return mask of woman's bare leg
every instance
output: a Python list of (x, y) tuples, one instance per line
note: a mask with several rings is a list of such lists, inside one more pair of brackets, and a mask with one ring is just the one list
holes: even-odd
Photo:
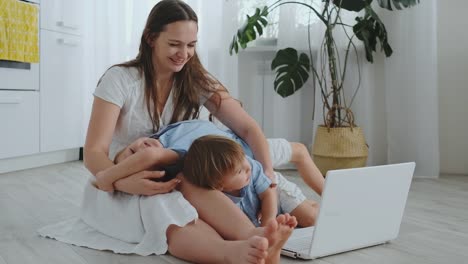
[(310, 155), (306, 147), (301, 143), (291, 142), (292, 152), (291, 162), (295, 165), (300, 175), (306, 184), (311, 188), (318, 194), (321, 195), (324, 185), (324, 178), (320, 171), (312, 160)]
[(263, 236), (263, 229), (255, 227), (247, 217), (228, 197), (221, 192), (216, 190), (209, 190), (201, 188), (187, 182), (182, 179), (182, 181), (179, 185), (179, 189), (187, 200), (195, 207), (199, 215), (199, 218), (203, 220), (218, 233), (222, 238), (229, 240), (244, 240), (249, 238), (254, 235), (258, 235)]
[(238, 264), (247, 263), (260, 264), (265, 263), (265, 258), (267, 257), (268, 241), (265, 237), (253, 236), (246, 240), (232, 241), (226, 241), (213, 229), (200, 219), (183, 227), (172, 225), (168, 228), (167, 232), (169, 251), (172, 255), (191, 262), (200, 263), (229, 263)]

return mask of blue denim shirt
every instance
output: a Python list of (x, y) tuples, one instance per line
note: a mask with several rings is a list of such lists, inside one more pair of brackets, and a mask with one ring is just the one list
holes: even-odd
[(183, 121), (171, 124), (151, 136), (153, 138), (159, 139), (162, 145), (166, 148), (188, 150), (194, 140), (200, 137), (208, 135), (214, 135), (223, 136), (234, 140), (241, 145), (246, 155), (253, 158), (253, 154), (248, 144), (230, 130), (223, 130), (219, 128), (211, 122), (203, 120), (189, 120), (187, 121)]
[(251, 178), (249, 184), (240, 190), (240, 196), (238, 197), (225, 193), (248, 217), (252, 222), (256, 226), (261, 226), (257, 216), (260, 211), (261, 207), (261, 201), (259, 195), (265, 191), (270, 187), (271, 181), (264, 173), (261, 164), (257, 161), (247, 157), (248, 160), (251, 166)]

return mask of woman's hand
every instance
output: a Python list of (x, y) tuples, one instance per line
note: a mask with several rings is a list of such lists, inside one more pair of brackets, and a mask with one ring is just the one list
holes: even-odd
[(272, 180), (273, 186), (276, 186), (276, 178), (273, 172), (273, 168), (269, 151), (269, 147), (265, 137), (261, 129), (255, 121), (241, 106), (238, 101), (234, 99), (225, 91), (220, 92), (221, 98), (221, 105), (217, 109), (216, 97), (212, 96), (205, 104), (205, 107), (219, 120), (247, 143), (253, 152), (255, 160), (259, 161), (262, 165), (266, 175)]
[(134, 174), (130, 176), (119, 180), (114, 183), (115, 189), (123, 192), (131, 194), (151, 196), (151, 195), (167, 193), (172, 191), (180, 182), (180, 180), (176, 178), (171, 180), (167, 182), (158, 182), (151, 180), (160, 178), (164, 176), (164, 171), (143, 171)]

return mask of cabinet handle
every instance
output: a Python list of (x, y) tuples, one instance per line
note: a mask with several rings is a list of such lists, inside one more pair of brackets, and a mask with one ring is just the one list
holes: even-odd
[(67, 24), (63, 21), (58, 21), (57, 20), (56, 25), (63, 28), (73, 29), (71, 30), (77, 30), (78, 28), (78, 26), (76, 25), (71, 25)]
[(9, 98), (0, 98), (0, 104), (20, 104), (22, 100), (20, 99), (22, 98), (16, 97), (13, 97)]
[(72, 41), (61, 38), (59, 38), (58, 40), (57, 38), (57, 43), (60, 44), (68, 46), (72, 46), (72, 47), (80, 45), (78, 44), (80, 43), (76, 41)]

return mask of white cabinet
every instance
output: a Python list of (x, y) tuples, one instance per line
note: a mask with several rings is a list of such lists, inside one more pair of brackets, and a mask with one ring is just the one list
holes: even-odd
[(83, 26), (83, 2), (78, 0), (41, 0), (41, 24), (40, 28), (49, 30), (54, 31), (77, 35), (81, 35)]
[(31, 0), (36, 3), (40, 2), (40, 63), (32, 65), (30, 70), (22, 70), (0, 69), (0, 173), (20, 169), (28, 168), (78, 159), (78, 148), (83, 146), (84, 89), (84, 56), (82, 32), (84, 18), (82, 10), (83, 2), (79, 0)]
[(83, 143), (83, 136), (84, 100), (82, 91), (84, 84), (84, 59), (83, 40), (81, 36), (83, 27), (83, 2), (78, 0), (41, 0), (41, 44), (40, 50), (41, 54), (40, 77), (40, 101), (41, 105), (40, 114), (40, 152), (48, 152), (82, 147)]
[[(0, 90), (39, 90), (39, 63), (32, 63), (28, 66), (31, 68), (22, 69), (1, 67), (0, 72)], [(18, 63), (16, 62), (9, 62), (12, 63)]]
[(44, 30), (41, 30), (41, 67), (40, 96), (41, 108), (40, 115), (41, 125), (40, 148), (41, 152), (46, 152), (74, 148), (82, 147), (82, 130), (84, 111), (83, 100), (83, 74), (84, 70), (83, 55), (83, 46), (82, 39), (76, 36)]
[(0, 159), (27, 155), (39, 152), (39, 112), (37, 111), (39, 108), (39, 93), (30, 91), (0, 91), (0, 122), (1, 126), (0, 149)]

